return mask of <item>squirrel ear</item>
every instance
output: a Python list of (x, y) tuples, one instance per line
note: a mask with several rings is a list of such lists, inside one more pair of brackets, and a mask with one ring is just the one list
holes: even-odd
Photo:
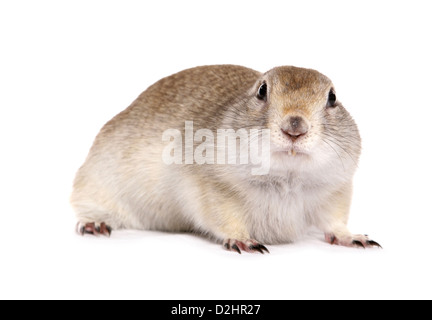
[(266, 82), (263, 82), (259, 88), (257, 95), (257, 98), (260, 100), (266, 100), (267, 96), (267, 86)]

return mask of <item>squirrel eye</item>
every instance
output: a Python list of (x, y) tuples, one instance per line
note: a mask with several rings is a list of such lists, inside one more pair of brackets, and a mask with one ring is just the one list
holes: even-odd
[(259, 88), (257, 95), (257, 98), (260, 100), (266, 100), (267, 96), (267, 84), (264, 82)]
[(331, 89), (328, 96), (327, 107), (335, 107), (336, 101), (337, 100), (336, 95), (333, 89)]

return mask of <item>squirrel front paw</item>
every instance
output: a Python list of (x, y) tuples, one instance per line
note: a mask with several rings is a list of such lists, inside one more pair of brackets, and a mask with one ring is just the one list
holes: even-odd
[(374, 241), (369, 239), (370, 238), (366, 235), (356, 235), (342, 236), (338, 237), (334, 235), (336, 234), (330, 233), (326, 233), (325, 236), (325, 241), (330, 244), (333, 245), (337, 245), (349, 247), (355, 247), (366, 248), (377, 247), (382, 248), (380, 244)]
[(247, 240), (242, 241), (233, 239), (228, 239), (224, 240), (223, 245), (227, 250), (236, 252), (240, 254), (243, 251), (251, 253), (258, 252), (262, 254), (266, 253), (265, 252), (269, 253), (269, 250), (263, 245), (254, 240), (249, 239)]
[(91, 222), (93, 223), (84, 223), (78, 222), (76, 228), (77, 233), (81, 235), (89, 234), (92, 235), (96, 236), (103, 235), (109, 237), (110, 237), (112, 230), (113, 229), (104, 222), (100, 223)]

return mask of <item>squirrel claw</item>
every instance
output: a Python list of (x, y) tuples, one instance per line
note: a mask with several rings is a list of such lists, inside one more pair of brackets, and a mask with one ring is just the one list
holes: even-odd
[(236, 252), (240, 254), (244, 251), (249, 253), (258, 252), (262, 254), (265, 254), (265, 252), (269, 253), (269, 250), (263, 245), (254, 240), (250, 240), (242, 241), (232, 239), (228, 239), (224, 241), (224, 246), (227, 250)]
[(353, 240), (352, 242), (353, 246), (360, 247), (364, 249), (366, 248), (364, 244), (360, 241), (356, 240)]
[(253, 245), (248, 248), (252, 251), (256, 250), (262, 254), (264, 254), (264, 251), (268, 253), (270, 253), (268, 249), (263, 245), (259, 244), (255, 245)]
[(104, 223), (103, 221), (100, 225), (96, 225), (94, 222), (90, 223), (83, 224), (79, 222), (78, 221), (77, 227), (77, 231), (80, 235), (85, 236), (83, 235), (88, 234), (96, 236), (103, 235), (109, 237), (110, 237), (112, 230), (112, 228)]
[(372, 240), (368, 240), (366, 243), (370, 246), (374, 247), (372, 246), (374, 246), (378, 247), (382, 249), (382, 246), (378, 243)]

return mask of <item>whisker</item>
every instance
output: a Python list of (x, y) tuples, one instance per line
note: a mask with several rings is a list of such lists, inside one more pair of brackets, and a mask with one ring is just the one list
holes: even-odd
[(342, 159), (340, 155), (334, 147), (325, 139), (321, 140), (328, 145), (337, 155), (341, 163), (344, 170), (345, 172), (345, 167)]
[[(347, 154), (355, 166), (358, 168), (358, 162), (354, 160), (354, 159), (351, 153), (350, 153), (339, 143), (335, 141), (334, 136), (331, 135), (324, 132), (322, 134), (330, 139), (326, 141), (331, 142), (336, 145), (343, 151)], [(323, 140), (325, 140), (324, 138)]]

